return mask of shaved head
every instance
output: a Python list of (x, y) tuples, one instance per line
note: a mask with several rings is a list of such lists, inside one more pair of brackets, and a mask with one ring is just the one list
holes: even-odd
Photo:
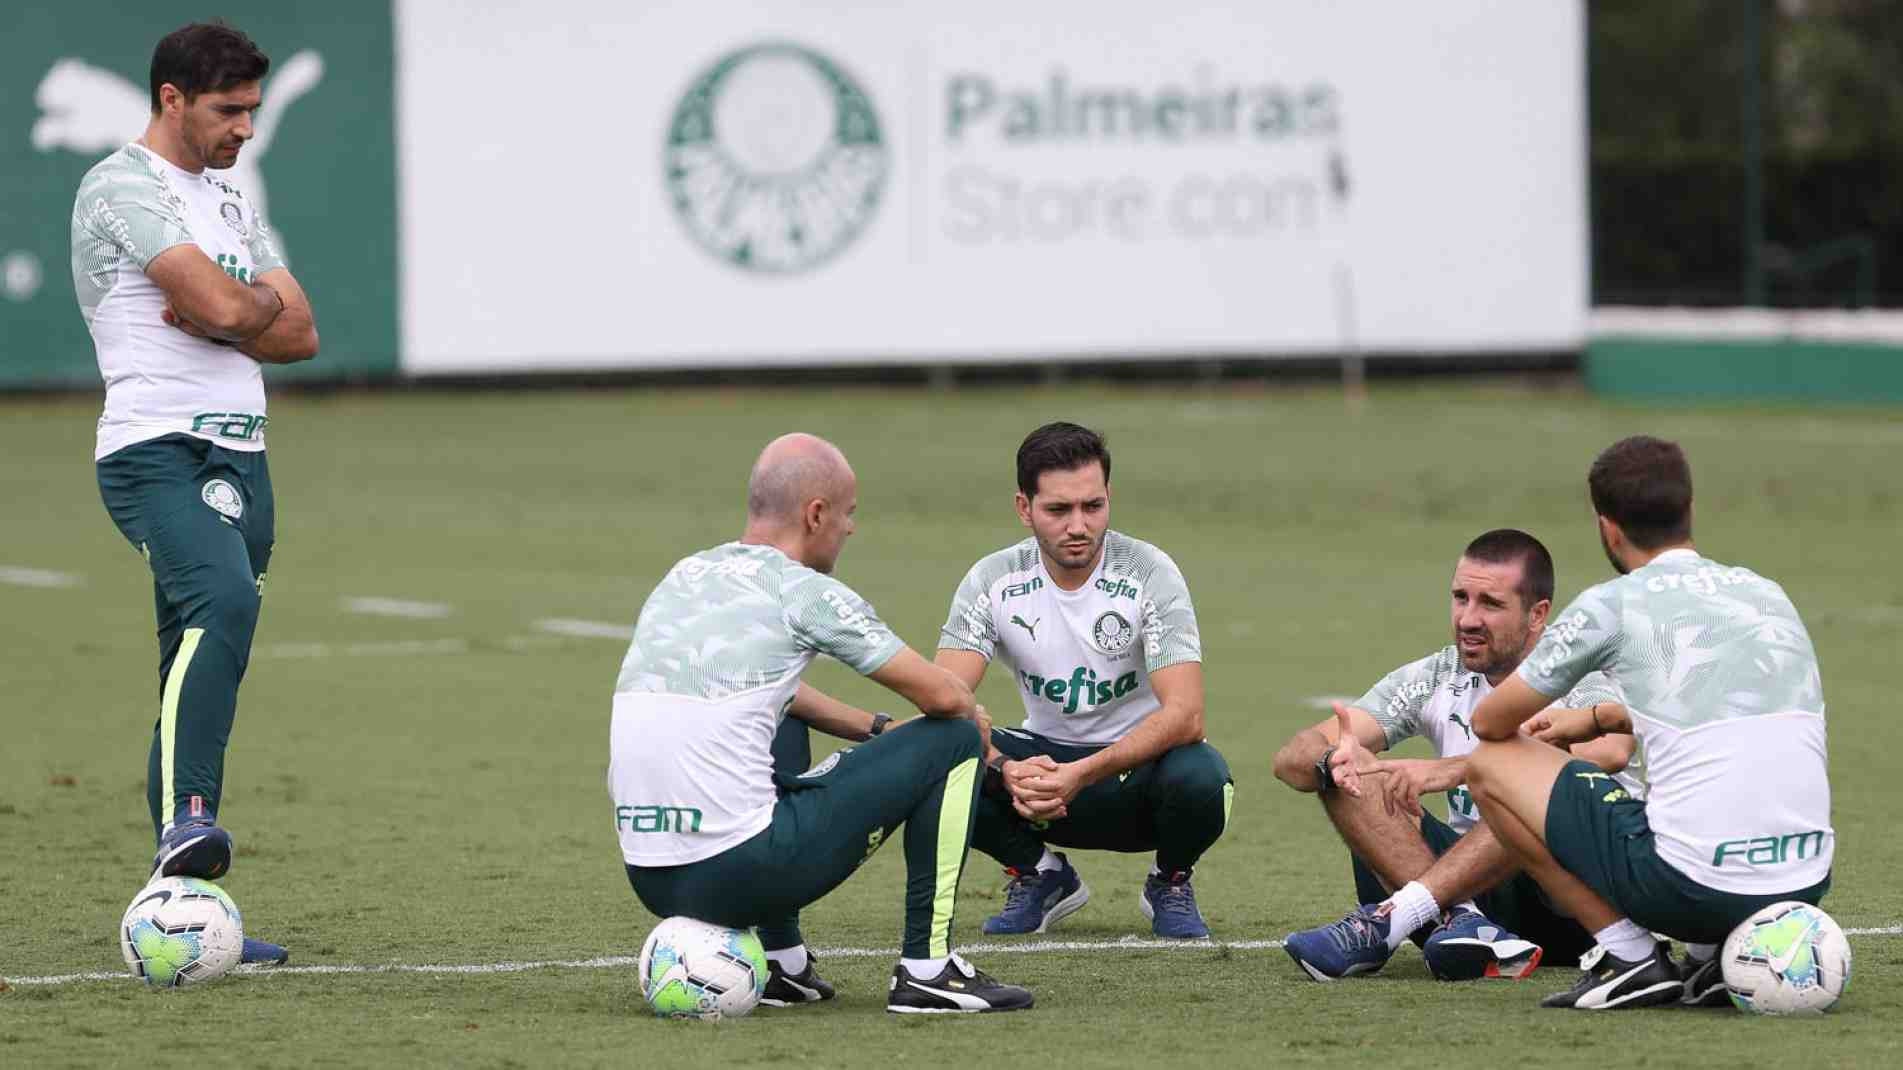
[(805, 506), (816, 498), (843, 505), (852, 494), (854, 475), (842, 452), (830, 442), (811, 434), (794, 433), (779, 437), (768, 444), (754, 463), (748, 482), (748, 516), (750, 522), (797, 523)]

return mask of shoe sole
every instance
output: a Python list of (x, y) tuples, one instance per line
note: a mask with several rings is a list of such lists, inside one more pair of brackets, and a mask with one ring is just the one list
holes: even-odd
[(1357, 963), (1351, 966), (1339, 976), (1330, 975), (1307, 962), (1285, 941), (1284, 949), (1290, 957), (1305, 973), (1311, 980), (1321, 983), (1329, 983), (1366, 973), (1378, 972), (1384, 964)]
[[(1539, 945), (1520, 939), (1489, 941), (1472, 938), (1449, 938), (1433, 943), (1433, 955), (1428, 956), (1430, 971), (1437, 979), (1451, 981), (1482, 979), (1524, 980), (1533, 974), (1541, 961), (1543, 950)], [(1445, 959), (1453, 968), (1442, 968), (1435, 960)]]
[[(1659, 982), (1642, 989), (1599, 1004), (1582, 1006), (1577, 1004), (1557, 1006), (1551, 1009), (1570, 1009), (1584, 1011), (1595, 1011), (1631, 1009), (1677, 1003), (1678, 999), (1670, 994), (1675, 990), (1682, 992), (1682, 982), (1674, 980)], [(1550, 1006), (1542, 1003), (1543, 1007)]]
[(894, 1014), (969, 1014), (1002, 1013), (1032, 1009), (1033, 1003), (1027, 1003), (1021, 1006), (989, 1007), (978, 1009), (950, 1008), (930, 1008), (897, 1006), (887, 1005), (886, 1012)]
[[(164, 876), (178, 876), (209, 880), (216, 880), (228, 871), (230, 858), (230, 847), (226, 846), (219, 857), (215, 857), (211, 865), (200, 864), (185, 868), (181, 867), (168, 873), (167, 868), (214, 837), (209, 833), (195, 836), (176, 846), (158, 857), (149, 880), (155, 880)], [(229, 835), (225, 833), (225, 840), (229, 844)]]
[(1680, 1005), (1690, 1008), (1731, 1008), (1733, 1004), (1729, 992), (1723, 983), (1721, 983), (1700, 993), (1693, 993), (1689, 991), (1681, 991)]
[(1047, 933), (1056, 923), (1075, 913), (1088, 903), (1090, 895), (1087, 885), (1080, 880), (1077, 890), (1070, 895), (1058, 901), (1047, 910), (1041, 923), (1033, 932), (1037, 934)]
[(980, 929), (986, 935), (1008, 936), (1045, 934), (1058, 922), (1076, 912), (1089, 902), (1090, 896), (1088, 886), (1080, 880), (1078, 889), (1047, 909), (1038, 927), (1030, 930), (1007, 930), (990, 928), (988, 923)]
[(1186, 936), (1168, 936), (1155, 932), (1155, 910), (1146, 895), (1139, 891), (1139, 908), (1142, 915), (1151, 925), (1153, 934), (1166, 939), (1180, 939), (1184, 940), (1207, 939), (1211, 938), (1206, 926), (1202, 933)]

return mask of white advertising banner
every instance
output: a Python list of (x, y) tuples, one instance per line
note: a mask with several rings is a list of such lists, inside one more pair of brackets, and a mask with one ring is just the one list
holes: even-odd
[(397, 5), (403, 368), (413, 374), (777, 364), (1337, 352), (1464, 352), (1579, 348), (1588, 308), (1583, 11), (1579, 0), (1289, 1), (1200, 9), (1112, 0), (835, 3), (723, 0), (633, 6), (589, 0), (469, 3), (411, 0)]

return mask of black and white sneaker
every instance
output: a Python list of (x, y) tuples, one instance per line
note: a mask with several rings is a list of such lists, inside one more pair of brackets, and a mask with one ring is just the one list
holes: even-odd
[(998, 982), (954, 953), (943, 971), (933, 978), (915, 978), (902, 963), (895, 966), (886, 1010), (891, 1013), (980, 1013), (1029, 1009), (1033, 1004), (1033, 996), (1027, 989)]
[(1693, 958), (1688, 954), (1682, 968), (1683, 981), (1680, 1001), (1681, 1005), (1691, 1007), (1732, 1007), (1732, 1001), (1724, 981), (1721, 964), (1716, 954), (1702, 961)]
[(1619, 959), (1598, 945), (1581, 959), (1582, 975), (1571, 990), (1550, 995), (1541, 1001), (1541, 1007), (1568, 1008), (1587, 1010), (1617, 1009), (1650, 1006), (1678, 1001), (1684, 986), (1677, 964), (1671, 959), (1668, 944), (1658, 942), (1650, 956), (1630, 961)]
[(809, 950), (806, 967), (798, 974), (788, 974), (778, 962), (769, 958), (769, 977), (760, 1002), (769, 1007), (784, 1007), (833, 999), (836, 993), (834, 987), (816, 973), (816, 958)]

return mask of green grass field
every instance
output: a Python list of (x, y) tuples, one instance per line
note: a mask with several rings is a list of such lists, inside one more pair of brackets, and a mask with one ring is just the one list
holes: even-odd
[[(1043, 388), (344, 394), (278, 397), (271, 413), (279, 528), (262, 623), (239, 711), (222, 818), (241, 844), (230, 888), (255, 933), (291, 945), (299, 967), (532, 963), (633, 955), (652, 923), (625, 883), (604, 792), (609, 693), (625, 643), (544, 630), (549, 619), (630, 625), (648, 588), (678, 556), (738, 535), (747, 465), (769, 436), (799, 428), (831, 437), (861, 476), (859, 526), (839, 569), (915, 647), (931, 650), (952, 589), (972, 560), (1021, 536), (1010, 506), (1016, 441), (1045, 419), (1071, 418), (1108, 431), (1115, 456), (1113, 525), (1169, 549), (1189, 577), (1205, 639), (1209, 737), (1228, 756), (1239, 788), (1230, 830), (1197, 870), (1198, 896), (1219, 940), (1264, 941), (1338, 916), (1351, 902), (1347, 860), (1315, 804), (1273, 780), (1268, 759), (1288, 733), (1321, 717), (1311, 697), (1359, 692), (1387, 670), (1447, 643), (1445, 580), (1464, 541), (1490, 526), (1519, 525), (1544, 538), (1558, 559), (1561, 599), (1607, 576), (1583, 491), (1586, 466), (1600, 446), (1638, 430), (1680, 438), (1695, 465), (1700, 548), (1780, 579), (1803, 611), (1822, 658), (1830, 711), (1839, 866), (1828, 908), (1846, 928), (1903, 923), (1894, 675), (1903, 634), (1903, 421), (1893, 409), (1612, 407), (1557, 379), (1539, 384), (1381, 385), (1357, 414), (1328, 390)], [(548, 965), (507, 972), (290, 972), (157, 993), (124, 979), (45, 983), (25, 979), (120, 969), (113, 929), (151, 857), (142, 779), (157, 693), (149, 574), (103, 513), (90, 464), (95, 400), (0, 399), (0, 567), (69, 574), (67, 587), (0, 582), (5, 745), (0, 747), (0, 977), (0, 1065), (963, 1065), (1009, 1058), (1067, 1067), (1213, 1059), (1223, 1065), (1898, 1064), (1903, 934), (1853, 936), (1857, 972), (1847, 1001), (1825, 1020), (1781, 1021), (1676, 1009), (1603, 1016), (1537, 1010), (1537, 996), (1571, 981), (1570, 963), (1523, 983), (1436, 984), (1408, 948), (1378, 977), (1329, 987), (1308, 983), (1278, 948), (972, 950), (978, 964), (1037, 993), (1032, 1013), (917, 1022), (881, 1013), (900, 917), (901, 853), (887, 850), (805, 916), (815, 945), (880, 953), (824, 955), (839, 1001), (709, 1025), (648, 1018), (631, 968)], [(1075, 859), (1097, 895), (1050, 939), (1095, 944), (1150, 935), (1135, 906), (1144, 857), (1081, 853)], [(963, 884), (956, 934), (969, 948), (1000, 899), (997, 867), (974, 855)], [(350, 612), (349, 598), (441, 602), (448, 615), (421, 620)], [(808, 678), (849, 700), (890, 707), (875, 686), (825, 664)], [(1004, 673), (992, 673), (979, 697), (1008, 724), (1022, 711)]]

